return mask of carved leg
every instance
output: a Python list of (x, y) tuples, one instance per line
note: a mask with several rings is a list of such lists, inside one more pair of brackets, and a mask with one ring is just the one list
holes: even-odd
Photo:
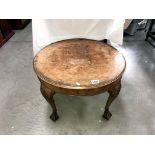
[(105, 119), (109, 120), (110, 119), (112, 115), (109, 110), (109, 108), (111, 104), (118, 95), (121, 89), (121, 81), (118, 82), (118, 83), (109, 90), (108, 89), (109, 96), (106, 104), (105, 109), (103, 116)]
[(53, 97), (55, 93), (55, 92), (48, 88), (44, 85), (41, 83), (41, 85), (40, 90), (43, 96), (46, 100), (51, 106), (53, 111), (50, 117), (53, 121), (56, 121), (59, 117), (57, 113), (57, 110)]

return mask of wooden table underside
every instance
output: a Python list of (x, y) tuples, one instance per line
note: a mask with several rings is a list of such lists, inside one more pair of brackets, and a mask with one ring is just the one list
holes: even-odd
[[(90, 96), (102, 93), (108, 91), (109, 95), (107, 102), (105, 106), (105, 110), (103, 116), (107, 121), (112, 115), (109, 110), (109, 108), (114, 99), (117, 97), (121, 89), (121, 80), (123, 73), (125, 69), (125, 60), (123, 56), (117, 52), (117, 50), (110, 46), (106, 44), (95, 41), (84, 39), (80, 40), (76, 39), (73, 39), (64, 41), (52, 44), (42, 50), (34, 59), (34, 69), (40, 81), (41, 85), (40, 89), (42, 94), (47, 101), (52, 107), (53, 111), (50, 117), (54, 122), (59, 118), (53, 96), (56, 93), (61, 93), (66, 95), (81, 96)], [(98, 79), (99, 83), (93, 84), (90, 83), (91, 79)], [(93, 68), (94, 65), (97, 68)]]
[(53, 121), (56, 121), (59, 117), (57, 113), (57, 110), (53, 97), (56, 92), (61, 93), (66, 95), (83, 96), (87, 96), (96, 95), (102, 93), (106, 91), (110, 94), (109, 95), (105, 108), (105, 111), (103, 115), (104, 118), (108, 120), (109, 120), (112, 115), (109, 110), (109, 108), (114, 99), (117, 97), (121, 89), (121, 78), (120, 78), (116, 81), (110, 84), (103, 87), (98, 88), (94, 89), (81, 90), (77, 89), (66, 89), (58, 87), (52, 87), (54, 86), (47, 83), (39, 78), (41, 85), (40, 89), (42, 94), (47, 101), (51, 106), (53, 110), (53, 111), (50, 117)]

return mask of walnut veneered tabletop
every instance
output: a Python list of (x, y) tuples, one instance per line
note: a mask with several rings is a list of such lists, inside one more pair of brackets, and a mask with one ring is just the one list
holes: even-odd
[(116, 49), (104, 43), (97, 41), (85, 39), (71, 39), (69, 40), (59, 41), (48, 46), (43, 49), (35, 56), (34, 61), (34, 69), (41, 83), (41, 91), (46, 100), (51, 104), (53, 109), (53, 113), (51, 116), (52, 120), (58, 119), (56, 108), (53, 98), (54, 93), (57, 92), (69, 95), (77, 95), (81, 96), (98, 94), (103, 92), (108, 91), (110, 95), (108, 100), (106, 106), (105, 112), (103, 116), (107, 119), (111, 118), (111, 114), (108, 109), (111, 103), (119, 93), (121, 85), (121, 78), (123, 73), (125, 69), (126, 64), (123, 55), (119, 53)]

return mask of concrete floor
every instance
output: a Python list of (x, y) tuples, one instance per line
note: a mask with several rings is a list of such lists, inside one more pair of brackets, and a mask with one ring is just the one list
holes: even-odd
[(124, 45), (119, 48), (126, 58), (127, 66), (122, 82), (122, 89), (120, 94), (116, 100), (115, 100), (110, 109), (113, 115), (109, 121), (104, 120), (101, 116), (104, 110), (105, 103), (108, 96), (108, 94), (106, 93), (90, 97), (74, 97), (57, 94), (55, 96), (56, 103), (58, 107), (60, 118), (56, 123), (52, 122), (49, 118), (52, 110), (40, 93), (39, 88), (39, 82), (33, 70), (32, 65), (33, 54), (32, 51), (32, 43), (31, 24), (23, 30), (15, 32), (17, 33), (0, 49), (0, 134), (155, 134), (155, 49), (148, 43), (144, 41), (128, 40), (124, 41)]

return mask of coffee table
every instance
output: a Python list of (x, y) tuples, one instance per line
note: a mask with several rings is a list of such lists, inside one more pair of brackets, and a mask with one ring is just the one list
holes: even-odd
[(114, 99), (117, 97), (121, 89), (121, 79), (123, 74), (125, 70), (126, 64), (125, 60), (122, 54), (117, 51), (116, 49), (105, 43), (98, 41), (86, 39), (68, 39), (70, 40), (65, 40), (54, 43), (49, 45), (41, 50), (35, 57), (33, 63), (34, 70), (38, 77), (40, 81), (41, 85), (40, 89), (42, 94), (47, 101), (52, 107), (53, 111), (50, 117), (55, 122), (59, 117), (57, 111), (56, 105), (53, 97), (55, 93), (61, 93), (67, 95), (82, 96), (86, 96), (99, 94), (108, 91), (109, 95), (107, 102), (105, 106), (105, 110), (103, 116), (105, 119), (109, 120), (112, 115), (109, 110), (109, 108)]

